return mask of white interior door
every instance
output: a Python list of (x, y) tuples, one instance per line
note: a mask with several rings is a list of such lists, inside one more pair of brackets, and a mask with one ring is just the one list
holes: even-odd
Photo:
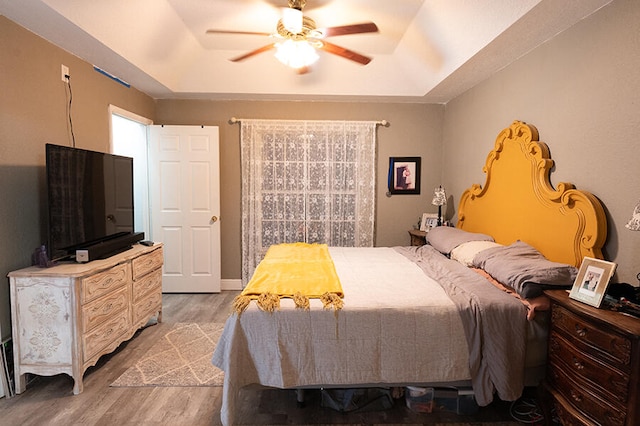
[(218, 127), (184, 126), (149, 126), (149, 174), (152, 240), (164, 243), (163, 293), (207, 293), (220, 292), (220, 228), (218, 219), (220, 207), (219, 196), (219, 142)]

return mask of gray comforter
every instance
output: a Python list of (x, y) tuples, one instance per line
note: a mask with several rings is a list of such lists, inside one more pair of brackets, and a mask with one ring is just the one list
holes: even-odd
[(520, 397), (524, 386), (524, 369), (527, 335), (527, 322), (521, 302), (487, 283), (486, 279), (456, 261), (445, 258), (430, 245), (419, 247), (397, 247), (398, 251), (420, 266), (424, 272), (438, 282), (458, 307), (469, 348), (470, 371), (475, 397), (479, 405), (483, 406), (492, 402), (496, 390), (500, 398), (507, 401), (514, 400)]

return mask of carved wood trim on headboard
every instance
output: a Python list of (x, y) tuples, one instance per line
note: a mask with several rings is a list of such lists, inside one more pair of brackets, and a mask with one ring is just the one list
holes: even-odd
[(522, 240), (535, 247), (550, 260), (579, 266), (584, 256), (602, 258), (602, 250), (607, 234), (607, 223), (603, 207), (595, 196), (588, 192), (577, 190), (571, 183), (559, 183), (555, 190), (550, 182), (550, 170), (554, 164), (546, 144), (538, 141), (538, 131), (534, 126), (515, 120), (511, 126), (501, 131), (496, 139), (494, 149), (489, 153), (483, 170), (487, 177), (484, 187), (474, 184), (461, 195), (457, 227), (472, 232), (481, 232), (493, 236), (498, 243), (509, 244), (517, 240)]

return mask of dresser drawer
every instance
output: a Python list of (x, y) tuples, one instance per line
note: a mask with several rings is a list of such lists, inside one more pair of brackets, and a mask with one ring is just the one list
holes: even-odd
[(553, 326), (561, 333), (565, 334), (578, 345), (583, 345), (594, 350), (601, 359), (616, 363), (618, 367), (628, 375), (631, 369), (631, 352), (632, 344), (630, 340), (617, 334), (609, 332), (597, 327), (595, 324), (584, 321), (581, 317), (575, 315), (563, 307), (554, 304), (552, 314), (552, 318)]
[(563, 362), (565, 371), (588, 382), (593, 386), (601, 391), (605, 391), (609, 393), (607, 399), (614, 399), (625, 404), (628, 398), (629, 384), (629, 376), (596, 359), (591, 357), (580, 351), (556, 332), (552, 329), (549, 342), (549, 350), (550, 358), (556, 366)]
[(152, 271), (161, 267), (163, 263), (163, 254), (162, 247), (148, 254), (139, 257), (134, 259), (132, 263), (133, 267), (133, 279), (136, 280)]
[[(576, 414), (575, 409), (567, 405), (564, 405), (561, 401), (555, 400), (553, 406), (555, 410), (555, 415), (559, 421), (559, 425), (576, 426), (594, 426), (594, 422), (585, 418), (580, 414)], [(553, 423), (555, 426), (556, 422)]]
[(123, 310), (101, 325), (83, 336), (84, 362), (89, 361), (102, 350), (115, 342), (119, 342), (121, 337), (130, 330), (129, 314), (128, 310)]
[(134, 304), (133, 309), (133, 324), (134, 326), (138, 325), (138, 322), (142, 321), (149, 315), (155, 312), (160, 310), (162, 305), (162, 295), (159, 291), (151, 294), (145, 298)]
[(594, 421), (594, 424), (603, 424), (619, 426), (625, 425), (626, 417), (625, 410), (617, 404), (613, 403), (608, 403), (601, 399), (578, 381), (574, 381), (570, 376), (565, 373), (559, 364), (554, 364), (552, 358), (550, 369), (551, 382), (564, 399), (573, 407)]
[(148, 274), (138, 281), (134, 281), (133, 286), (133, 302), (135, 303), (148, 294), (154, 291), (158, 293), (162, 293), (162, 271), (159, 269), (157, 269), (149, 274)]
[(117, 265), (109, 269), (86, 278), (82, 279), (81, 286), (81, 293), (82, 303), (84, 304), (112, 291), (117, 288), (126, 285), (130, 280), (130, 276), (131, 276), (129, 263), (126, 263)]
[(126, 310), (129, 305), (129, 294), (128, 287), (125, 286), (113, 293), (91, 302), (83, 306), (83, 314), (82, 316), (83, 334), (93, 329), (110, 318), (119, 311)]

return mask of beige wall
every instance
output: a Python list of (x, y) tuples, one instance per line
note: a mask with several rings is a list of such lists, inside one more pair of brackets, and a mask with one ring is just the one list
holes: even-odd
[[(105, 151), (109, 149), (109, 126), (108, 105), (113, 104), (152, 119), (155, 113), (154, 100), (134, 89), (128, 89), (95, 72), (91, 65), (45, 41), (0, 15), (0, 201), (0, 276), (5, 276), (9, 271), (31, 265), (31, 252), (46, 240), (45, 143), (71, 145), (67, 116), (68, 94), (61, 79), (61, 63), (70, 67), (73, 100), (71, 108), (76, 147)], [(3, 338), (10, 334), (10, 316), (8, 282), (6, 278), (0, 289), (0, 320)]]
[[(376, 246), (409, 245), (409, 237), (407, 232), (424, 212), (435, 212), (436, 208), (430, 205), (434, 187), (440, 183), (441, 169), (441, 130), (444, 109), (441, 105), (376, 103), (322, 102), (275, 102), (165, 100), (157, 102), (157, 124), (216, 125), (220, 130), (222, 279), (239, 279), (241, 269), (240, 228), (240, 187), (241, 183), (239, 139), (240, 125), (227, 123), (230, 117), (246, 118), (340, 120), (387, 120), (392, 124), (388, 127), (378, 127), (378, 142), (376, 224)], [(386, 197), (389, 156), (422, 156), (421, 195), (394, 195), (390, 198)]]
[[(71, 144), (67, 114), (68, 94), (60, 77), (60, 65), (67, 65), (70, 69), (73, 96), (72, 115), (76, 146), (88, 149), (109, 151), (109, 126), (108, 105), (112, 104), (162, 124), (202, 124), (219, 126), (221, 139), (222, 277), (226, 279), (240, 279), (240, 194), (239, 125), (228, 125), (229, 117), (256, 118), (386, 120), (392, 125), (378, 128), (377, 245), (403, 245), (409, 242), (407, 231), (424, 211), (435, 211), (429, 204), (433, 187), (439, 183), (443, 113), (443, 105), (352, 103), (202, 101), (156, 101), (134, 89), (128, 89), (94, 71), (92, 65), (54, 46), (5, 18), (0, 16), (0, 49), (4, 58), (0, 61), (2, 102), (0, 109), (0, 192), (3, 201), (0, 214), (0, 275), (5, 276), (9, 272), (29, 265), (31, 252), (46, 239), (46, 207), (44, 153), (44, 143)], [(422, 195), (385, 197), (388, 161), (389, 156), (422, 156)], [(7, 285), (0, 289), (0, 321), (3, 336), (9, 335), (9, 298)]]
[(629, 0), (617, 0), (602, 9), (447, 104), (445, 115), (443, 147), (445, 184), (457, 197), (471, 183), (485, 183), (482, 167), (499, 131), (516, 119), (535, 125), (539, 131), (540, 139), (548, 144), (555, 163), (551, 176), (552, 183), (569, 182), (597, 196), (605, 206), (609, 227), (609, 236), (605, 248), (605, 257), (618, 263), (617, 281), (638, 284), (636, 275), (640, 270), (640, 232), (632, 232), (624, 227), (640, 197), (640, 153), (637, 133), (640, 129), (640, 2)]
[[(9, 271), (29, 265), (31, 251), (46, 239), (44, 179), (44, 143), (70, 144), (66, 107), (68, 100), (60, 74), (61, 63), (70, 67), (73, 95), (73, 124), (78, 147), (108, 151), (109, 138), (107, 106), (113, 104), (162, 124), (202, 124), (220, 126), (221, 151), (223, 279), (240, 277), (240, 219), (239, 126), (227, 124), (230, 117), (255, 118), (389, 120), (391, 127), (378, 127), (377, 246), (403, 245), (410, 241), (406, 232), (424, 211), (436, 211), (430, 204), (433, 187), (443, 182), (454, 202), (446, 208), (450, 218), (455, 216), (459, 194), (473, 182), (484, 183), (483, 164), (498, 132), (517, 118), (538, 126), (541, 139), (549, 144), (556, 165), (551, 176), (552, 182), (570, 181), (602, 199), (609, 219), (609, 238), (605, 248), (607, 258), (619, 263), (617, 280), (636, 283), (635, 274), (640, 271), (640, 234), (623, 228), (640, 196), (640, 174), (637, 163), (638, 151), (635, 132), (640, 128), (640, 73), (640, 1), (617, 0), (446, 105), (328, 102), (267, 102), (164, 100), (156, 102), (134, 89), (128, 89), (95, 72), (90, 64), (56, 47), (0, 16), (0, 102), (0, 272), (4, 277)], [(422, 156), (422, 195), (385, 197), (388, 160), (389, 156)], [(8, 285), (0, 289), (0, 321), (3, 335), (8, 336), (9, 306)]]

